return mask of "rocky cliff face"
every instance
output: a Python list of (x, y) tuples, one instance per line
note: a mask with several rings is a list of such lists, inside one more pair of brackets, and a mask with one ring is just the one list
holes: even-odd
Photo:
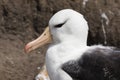
[(43, 29), (47, 25), (50, 18), (53, 14), (62, 9), (69, 8), (73, 9), (83, 14), (88, 22), (90, 29), (90, 33), (88, 43), (90, 44), (94, 44), (98, 43), (110, 45), (117, 46), (119, 47), (120, 43), (119, 44), (120, 38), (120, 27), (119, 29), (120, 21), (120, 1), (118, 0), (64, 0), (60, 1), (50, 0), (16, 0), (12, 1), (8, 0), (0, 0), (0, 32), (2, 37), (3, 35), (1, 34), (7, 34), (20, 35), (22, 39), (23, 38), (26, 38), (27, 40), (27, 36), (35, 36), (35, 33), (40, 33)]
[[(88, 43), (89, 45), (96, 44), (100, 44), (109, 45), (113, 46), (120, 47), (120, 0), (56, 0), (8, 0), (0, 0), (0, 52), (0, 59), (1, 57), (0, 64), (0, 80), (32, 80), (37, 73), (36, 67), (41, 65), (43, 61), (44, 60), (40, 59), (43, 55), (44, 54), (40, 55), (39, 53), (34, 54), (31, 56), (27, 56), (23, 54), (23, 48), (25, 44), (26, 43), (37, 37), (43, 30), (47, 25), (50, 18), (53, 14), (62, 9), (64, 9), (68, 8), (73, 9), (83, 14), (88, 22), (90, 28), (89, 33)], [(30, 64), (32, 67), (27, 66)], [(22, 63), (21, 59), (23, 59)], [(39, 60), (38, 61), (38, 62), (35, 61)], [(36, 57), (39, 56), (41, 57)], [(30, 58), (32, 57), (33, 59)], [(20, 63), (22, 64), (17, 64)]]

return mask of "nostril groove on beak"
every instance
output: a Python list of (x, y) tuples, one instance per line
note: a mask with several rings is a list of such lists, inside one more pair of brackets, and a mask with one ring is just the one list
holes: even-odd
[(44, 37), (46, 34), (45, 32)]

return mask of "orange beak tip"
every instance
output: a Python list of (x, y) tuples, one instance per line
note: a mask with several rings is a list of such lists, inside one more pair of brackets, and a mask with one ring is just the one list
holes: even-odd
[(27, 44), (24, 49), (25, 54), (26, 53), (29, 53), (30, 51), (30, 46)]

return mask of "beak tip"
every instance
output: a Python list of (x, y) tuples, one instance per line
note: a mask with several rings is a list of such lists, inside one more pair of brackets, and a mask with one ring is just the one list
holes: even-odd
[(24, 49), (25, 54), (26, 53), (29, 53), (30, 51), (30, 46), (27, 44)]

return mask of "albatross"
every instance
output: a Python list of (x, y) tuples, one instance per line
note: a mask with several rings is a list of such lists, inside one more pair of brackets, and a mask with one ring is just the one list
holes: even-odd
[(35, 49), (44, 45), (50, 43), (50, 45), (46, 52), (45, 60), (46, 66), (50, 80), (120, 80), (120, 50), (114, 47), (104, 46), (100, 45), (88, 46), (87, 45), (88, 29), (89, 30), (87, 22), (83, 16), (83, 15), (73, 10), (69, 9), (66, 9), (62, 10), (53, 15), (49, 22), (48, 26), (45, 30), (42, 35), (35, 40), (29, 43), (25, 46), (25, 51), (28, 53)]

